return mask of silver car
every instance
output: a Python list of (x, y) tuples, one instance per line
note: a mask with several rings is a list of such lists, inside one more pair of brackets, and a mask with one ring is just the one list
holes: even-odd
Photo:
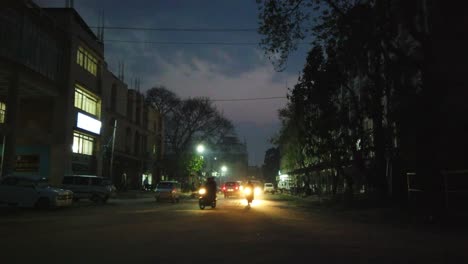
[(162, 200), (169, 200), (174, 203), (175, 202), (179, 202), (181, 190), (181, 184), (176, 181), (160, 181), (162, 182), (158, 183), (155, 189), (155, 197), (157, 202), (161, 201)]

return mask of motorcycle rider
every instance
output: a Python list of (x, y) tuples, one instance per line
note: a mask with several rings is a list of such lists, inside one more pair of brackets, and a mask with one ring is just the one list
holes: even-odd
[(206, 197), (211, 200), (209, 201), (214, 201), (216, 198), (217, 187), (216, 182), (214, 179), (214, 177), (209, 177), (207, 178), (206, 187)]
[(254, 186), (253, 184), (249, 179), (245, 187), (246, 188), (250, 188), (251, 192), (250, 190), (250, 195), (249, 195), (246, 197), (248, 201), (249, 200), (253, 201), (254, 197)]

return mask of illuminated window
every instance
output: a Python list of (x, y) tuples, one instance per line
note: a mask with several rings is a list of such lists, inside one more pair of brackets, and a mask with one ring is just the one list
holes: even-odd
[(75, 84), (75, 101), (74, 105), (75, 107), (84, 111), (97, 117), (99, 117), (100, 113), (100, 102), (98, 98), (90, 93), (86, 91), (86, 89), (82, 86), (78, 84)]
[(6, 106), (7, 105), (1, 102), (0, 103), (0, 123), (4, 123), (5, 121)]
[(93, 155), (94, 138), (85, 134), (75, 131), (73, 141), (73, 145), (72, 149), (74, 153), (78, 153), (86, 155)]
[(77, 64), (78, 64), (86, 70), (95, 76), (97, 75), (97, 64), (98, 62), (95, 56), (94, 56), (89, 52), (87, 50), (80, 46), (77, 51)]

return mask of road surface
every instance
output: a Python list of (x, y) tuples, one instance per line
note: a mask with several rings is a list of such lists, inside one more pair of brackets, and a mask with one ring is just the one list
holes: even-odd
[(244, 200), (219, 198), (217, 209), (199, 210), (196, 200), (183, 200), (179, 204), (157, 203), (152, 199), (110, 200), (108, 204), (100, 205), (85, 202), (81, 202), (71, 208), (48, 211), (26, 210), (2, 211), (0, 218), (0, 263), (175, 263), (373, 263), (468, 263), (468, 240), (466, 233), (419, 230), (408, 228), (356, 222), (310, 210), (305, 211), (284, 201), (271, 200), (266, 195), (263, 199), (257, 199), (250, 209), (246, 207)]

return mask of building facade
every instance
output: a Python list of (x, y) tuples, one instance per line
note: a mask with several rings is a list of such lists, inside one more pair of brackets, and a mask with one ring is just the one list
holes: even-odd
[(236, 136), (226, 136), (215, 146), (218, 152), (217, 163), (222, 166), (226, 166), (227, 170), (223, 172), (219, 170), (217, 175), (221, 176), (223, 182), (228, 181), (245, 180), (248, 176), (248, 157), (247, 148), (245, 143), (240, 142)]
[(107, 177), (112, 178), (114, 183), (124, 189), (125, 184), (129, 188), (140, 188), (145, 178), (148, 178), (149, 184), (152, 184), (155, 180), (156, 171), (157, 135), (160, 130), (160, 121), (159, 114), (145, 102), (145, 97), (137, 90), (128, 88), (127, 84), (108, 70), (104, 70), (103, 108), (104, 114), (103, 120), (104, 124), (103, 129), (103, 175)]
[[(63, 176), (67, 174), (89, 174), (110, 177), (118, 184), (121, 174), (127, 173), (130, 186), (134, 188), (140, 186), (144, 175), (152, 176), (153, 172), (156, 135), (156, 131), (160, 130), (159, 115), (146, 104), (143, 95), (137, 91), (128, 88), (125, 83), (108, 71), (104, 59), (104, 45), (75, 10), (71, 8), (41, 8), (29, 0), (13, 1), (5, 8), (0, 9), (0, 151), (1, 157), (0, 175), (17, 174), (33, 174), (48, 178), (53, 185), (60, 184)], [(114, 143), (114, 152), (110, 147), (110, 142)]]

